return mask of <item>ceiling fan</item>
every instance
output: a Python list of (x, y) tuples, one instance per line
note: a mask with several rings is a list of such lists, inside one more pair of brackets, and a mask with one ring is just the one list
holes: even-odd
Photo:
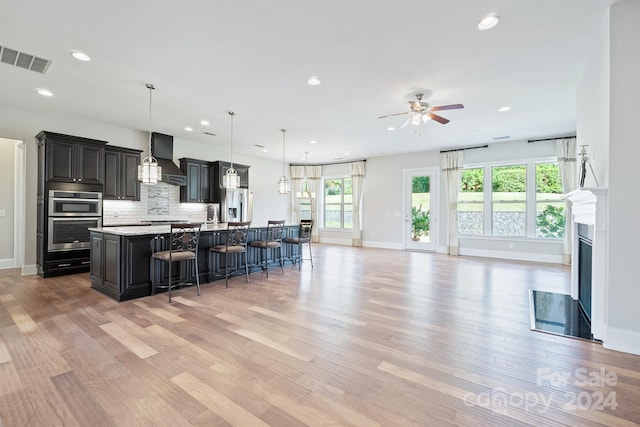
[(400, 128), (404, 128), (410, 123), (417, 126), (421, 123), (426, 123), (428, 120), (432, 119), (442, 124), (447, 124), (449, 120), (432, 112), (437, 111), (459, 109), (465, 108), (462, 104), (455, 104), (431, 107), (427, 102), (422, 101), (423, 93), (417, 93), (416, 95), (417, 101), (409, 101), (410, 107), (410, 111), (380, 116), (380, 119), (394, 116), (405, 115), (410, 115), (400, 126)]

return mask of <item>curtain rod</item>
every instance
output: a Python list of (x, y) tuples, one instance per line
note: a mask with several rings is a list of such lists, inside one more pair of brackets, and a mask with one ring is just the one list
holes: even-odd
[(355, 159), (357, 160), (347, 161), (341, 161), (325, 163), (308, 163), (310, 164), (302, 163), (290, 163), (290, 166), (321, 166), (330, 165), (341, 164), (345, 164), (362, 161), (362, 162), (366, 162), (366, 159)]
[(453, 152), (457, 151), (461, 151), (473, 149), (484, 148), (488, 148), (488, 145), (484, 144), (486, 145), (461, 148), (446, 150), (441, 150), (440, 153)]
[(575, 135), (565, 136), (551, 138), (537, 139), (532, 140), (528, 140), (528, 143), (539, 142), (546, 141), (550, 141), (567, 138), (576, 138), (576, 136)]

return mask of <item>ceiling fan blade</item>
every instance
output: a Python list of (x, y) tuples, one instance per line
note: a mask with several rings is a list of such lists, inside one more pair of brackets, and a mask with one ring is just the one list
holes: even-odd
[(407, 112), (401, 112), (403, 113), (398, 113), (386, 115), (380, 116), (378, 117), (379, 119), (389, 117), (401, 115), (410, 114)]
[(435, 114), (428, 112), (428, 116), (432, 119), (442, 124), (446, 124), (450, 121), (449, 120), (445, 118)]
[(411, 121), (411, 117), (407, 118), (400, 126), (400, 128), (405, 128)]
[(450, 104), (452, 105), (447, 105), (431, 107), (429, 110), (432, 111), (451, 110), (454, 109), (460, 109), (464, 108), (463, 104)]

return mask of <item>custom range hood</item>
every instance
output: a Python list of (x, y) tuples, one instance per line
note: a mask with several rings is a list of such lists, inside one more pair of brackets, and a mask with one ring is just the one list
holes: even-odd
[(173, 161), (173, 136), (154, 132), (152, 132), (151, 139), (151, 150), (152, 154), (157, 160), (159, 165), (162, 169), (162, 176), (161, 181), (170, 184), (180, 186), (186, 185), (186, 176)]

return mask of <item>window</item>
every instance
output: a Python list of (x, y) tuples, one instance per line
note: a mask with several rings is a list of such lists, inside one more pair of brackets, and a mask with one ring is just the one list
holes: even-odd
[(459, 233), (466, 235), (484, 235), (484, 211), (484, 168), (472, 168), (461, 170), (461, 180), (459, 192), (457, 209), (458, 213), (458, 221)]
[(474, 166), (462, 170), (458, 203), (458, 227), (460, 235), (475, 236), (522, 237), (556, 239), (563, 238), (565, 221), (564, 200), (558, 164), (554, 161), (538, 161), (530, 160), (519, 164)]
[(492, 234), (495, 236), (526, 236), (526, 202), (527, 198), (526, 185), (526, 165), (513, 165), (511, 166), (492, 167), (491, 171), (492, 183)]
[(308, 220), (312, 220), (311, 213), (311, 200), (309, 199), (299, 199), (299, 209), (300, 219)]
[(546, 238), (563, 238), (564, 234), (565, 220), (564, 199), (559, 168), (557, 163), (540, 163), (536, 165), (536, 236)]
[(337, 178), (325, 178), (323, 182), (324, 191), (323, 195), (324, 199), (324, 215), (323, 222), (325, 228), (352, 229), (352, 183), (350, 177), (339, 177)]

